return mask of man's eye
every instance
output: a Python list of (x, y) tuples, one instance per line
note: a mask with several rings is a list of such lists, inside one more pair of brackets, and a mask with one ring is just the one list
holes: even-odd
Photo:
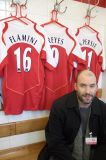
[(82, 84), (82, 85), (79, 86), (81, 87), (86, 87), (86, 86)]
[(94, 85), (89, 86), (92, 88), (93, 88), (96, 86)]

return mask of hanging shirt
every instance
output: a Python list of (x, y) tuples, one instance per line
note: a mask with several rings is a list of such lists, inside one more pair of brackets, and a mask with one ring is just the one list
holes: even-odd
[[(26, 25), (17, 21), (12, 21), (10, 22), (5, 22), (5, 26), (3, 30), (2, 39), (1, 41), (0, 39), (0, 74), (3, 78), (2, 85), (3, 91), (2, 89), (3, 99), (3, 107), (6, 114), (18, 114), (22, 113), (23, 110), (39, 110), (39, 104), (41, 99), (42, 91), (44, 87), (44, 64), (50, 69), (50, 70), (54, 68), (55, 64), (53, 61), (50, 47), (47, 42), (46, 42), (44, 33), (42, 28), (39, 26), (35, 24), (30, 25)], [(48, 57), (52, 60), (52, 66), (49, 61)], [(45, 61), (45, 63), (42, 63), (42, 59), (47, 61)]]
[(99, 32), (98, 32), (86, 27), (78, 29), (76, 34), (77, 38), (82, 50), (83, 54), (85, 54), (86, 57), (87, 67), (89, 69), (95, 74), (99, 85), (99, 88), (102, 88), (101, 84), (102, 82), (102, 78), (100, 76), (102, 71), (103, 72), (105, 69), (105, 57), (103, 44), (102, 40), (103, 41)]
[(2, 79), (0, 77), (0, 103), (4, 102), (2, 100)]
[(44, 27), (46, 34), (47, 32), (48, 41), (51, 47), (53, 52), (53, 56), (56, 63), (57, 63), (57, 67), (52, 71), (47, 68), (45, 68), (45, 83), (46, 89), (45, 94), (45, 102), (42, 106), (45, 108), (43, 109), (50, 109), (54, 100), (71, 91), (71, 87), (75, 88), (74, 87), (74, 82), (72, 85), (71, 77), (73, 72), (73, 68), (78, 68), (79, 70), (83, 68), (84, 68), (84, 64), (85, 62), (84, 60), (85, 58), (80, 49), (79, 45), (76, 40), (75, 36), (73, 35), (72, 34), (69, 29), (53, 23), (52, 24), (46, 25)]

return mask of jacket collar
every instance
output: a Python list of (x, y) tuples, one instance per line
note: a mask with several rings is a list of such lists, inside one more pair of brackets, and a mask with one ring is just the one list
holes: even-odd
[(69, 94), (67, 101), (67, 107), (71, 109), (72, 108), (78, 107), (79, 106), (77, 97), (76, 92), (77, 91), (73, 91), (73, 92)]
[[(76, 96), (76, 91), (73, 91), (73, 92), (69, 94), (67, 101), (67, 108), (71, 109), (74, 108), (78, 108), (79, 104), (78, 103), (77, 94)], [(95, 97), (92, 102), (91, 105), (91, 109), (93, 114), (98, 115), (100, 115), (101, 114), (100, 107), (98, 103), (98, 101), (99, 101), (97, 97)]]
[(101, 107), (99, 103), (99, 99), (96, 97), (95, 97), (92, 102), (91, 107), (91, 111), (92, 109), (93, 114), (97, 115), (101, 115), (101, 108), (100, 110)]

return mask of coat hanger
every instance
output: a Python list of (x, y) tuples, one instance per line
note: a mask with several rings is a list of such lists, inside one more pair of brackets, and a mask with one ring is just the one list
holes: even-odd
[[(21, 16), (22, 18), (22, 10), (21, 10), (24, 5), (20, 5), (19, 3), (14, 3), (13, 0), (12, 1), (11, 7), (15, 7), (15, 15), (13, 16), (12, 13), (10, 17), (13, 17), (11, 20), (8, 20), (8, 17), (3, 19), (7, 19), (4, 24), (5, 24), (5, 27), (3, 29), (2, 40), (5, 45), (5, 42), (3, 36), (8, 26), (8, 22), (14, 21), (15, 20), (19, 21), (24, 24), (27, 25), (29, 25), (24, 21), (20, 18)], [(20, 17), (19, 18), (18, 13), (20, 16)], [(27, 1), (26, 0), (26, 2), (27, 2)], [(26, 6), (26, 3), (25, 4)]]
[[(0, 19), (0, 22), (5, 21), (11, 19), (15, 19), (17, 14), (17, 9), (16, 9), (14, 17), (10, 12), (10, 16), (6, 17), (2, 19)], [(12, 7), (16, 7), (16, 4), (12, 1), (11, 5), (9, 6)]]
[[(26, 5), (28, 3), (23, 4), (19, 6), (20, 8), (20, 17), (18, 18), (22, 19), (27, 20), (32, 23), (35, 24), (36, 24), (36, 23), (27, 17), (27, 14), (25, 15), (22, 14), (22, 9), (27, 9)], [(26, 0), (26, 2), (27, 2), (27, 1)]]
[(8, 22), (12, 21), (17, 20), (26, 25), (28, 25), (26, 22), (21, 19), (21, 13), (22, 15), (21, 11), (22, 13), (21, 6), (19, 3), (14, 3), (13, 0), (12, 1), (11, 7), (15, 7), (15, 14), (14, 17), (11, 13), (11, 16), (15, 18), (12, 19), (7, 21)]
[(54, 8), (51, 13), (52, 13), (52, 16), (50, 21), (45, 23), (40, 26), (44, 26), (43, 27), (46, 25), (52, 24), (53, 23), (59, 25), (59, 26), (67, 28), (67, 27), (62, 24), (58, 22), (58, 18), (57, 17), (58, 13), (61, 13), (62, 14), (66, 12), (67, 8), (66, 6), (64, 11), (60, 11), (60, 4), (65, 0), (63, 0), (58, 3), (57, 0), (56, 1), (55, 5), (54, 3)]
[(83, 26), (79, 27), (77, 32), (76, 35), (78, 35), (80, 29), (85, 28), (89, 29), (90, 31), (95, 32), (98, 34), (98, 30), (97, 32), (94, 28), (93, 29), (90, 25), (91, 18), (95, 18), (97, 16), (91, 16), (92, 10), (98, 6), (96, 5), (98, 5), (100, 0), (98, 0), (96, 4), (91, 8), (90, 7), (90, 0), (88, 0), (89, 2), (89, 3), (87, 11), (85, 18), (87, 20), (87, 24), (86, 22)]
[(19, 11), (18, 19), (22, 20), (26, 23), (25, 19), (26, 20), (27, 20), (32, 23), (35, 24), (36, 24), (36, 23), (27, 17), (27, 13), (26, 15), (23, 15), (22, 11), (23, 9), (27, 9), (27, 5), (26, 7), (27, 3), (27, 0), (26, 0), (24, 4), (19, 4), (18, 2), (17, 6)]
[(10, 16), (6, 17), (2, 19), (0, 19), (0, 22), (2, 22), (10, 19), (14, 19), (16, 17), (14, 16)]

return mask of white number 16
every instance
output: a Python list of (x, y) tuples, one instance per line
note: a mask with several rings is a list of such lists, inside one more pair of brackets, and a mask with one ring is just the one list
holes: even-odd
[[(30, 49), (29, 47), (25, 49), (23, 55), (23, 67), (25, 72), (26, 72), (30, 71), (31, 67), (31, 58), (27, 56), (28, 51), (30, 54), (31, 52), (31, 47)], [(21, 51), (20, 48), (17, 48), (14, 53), (15, 56), (16, 54), (17, 66), (17, 72), (21, 72), (21, 59), (20, 55)]]

